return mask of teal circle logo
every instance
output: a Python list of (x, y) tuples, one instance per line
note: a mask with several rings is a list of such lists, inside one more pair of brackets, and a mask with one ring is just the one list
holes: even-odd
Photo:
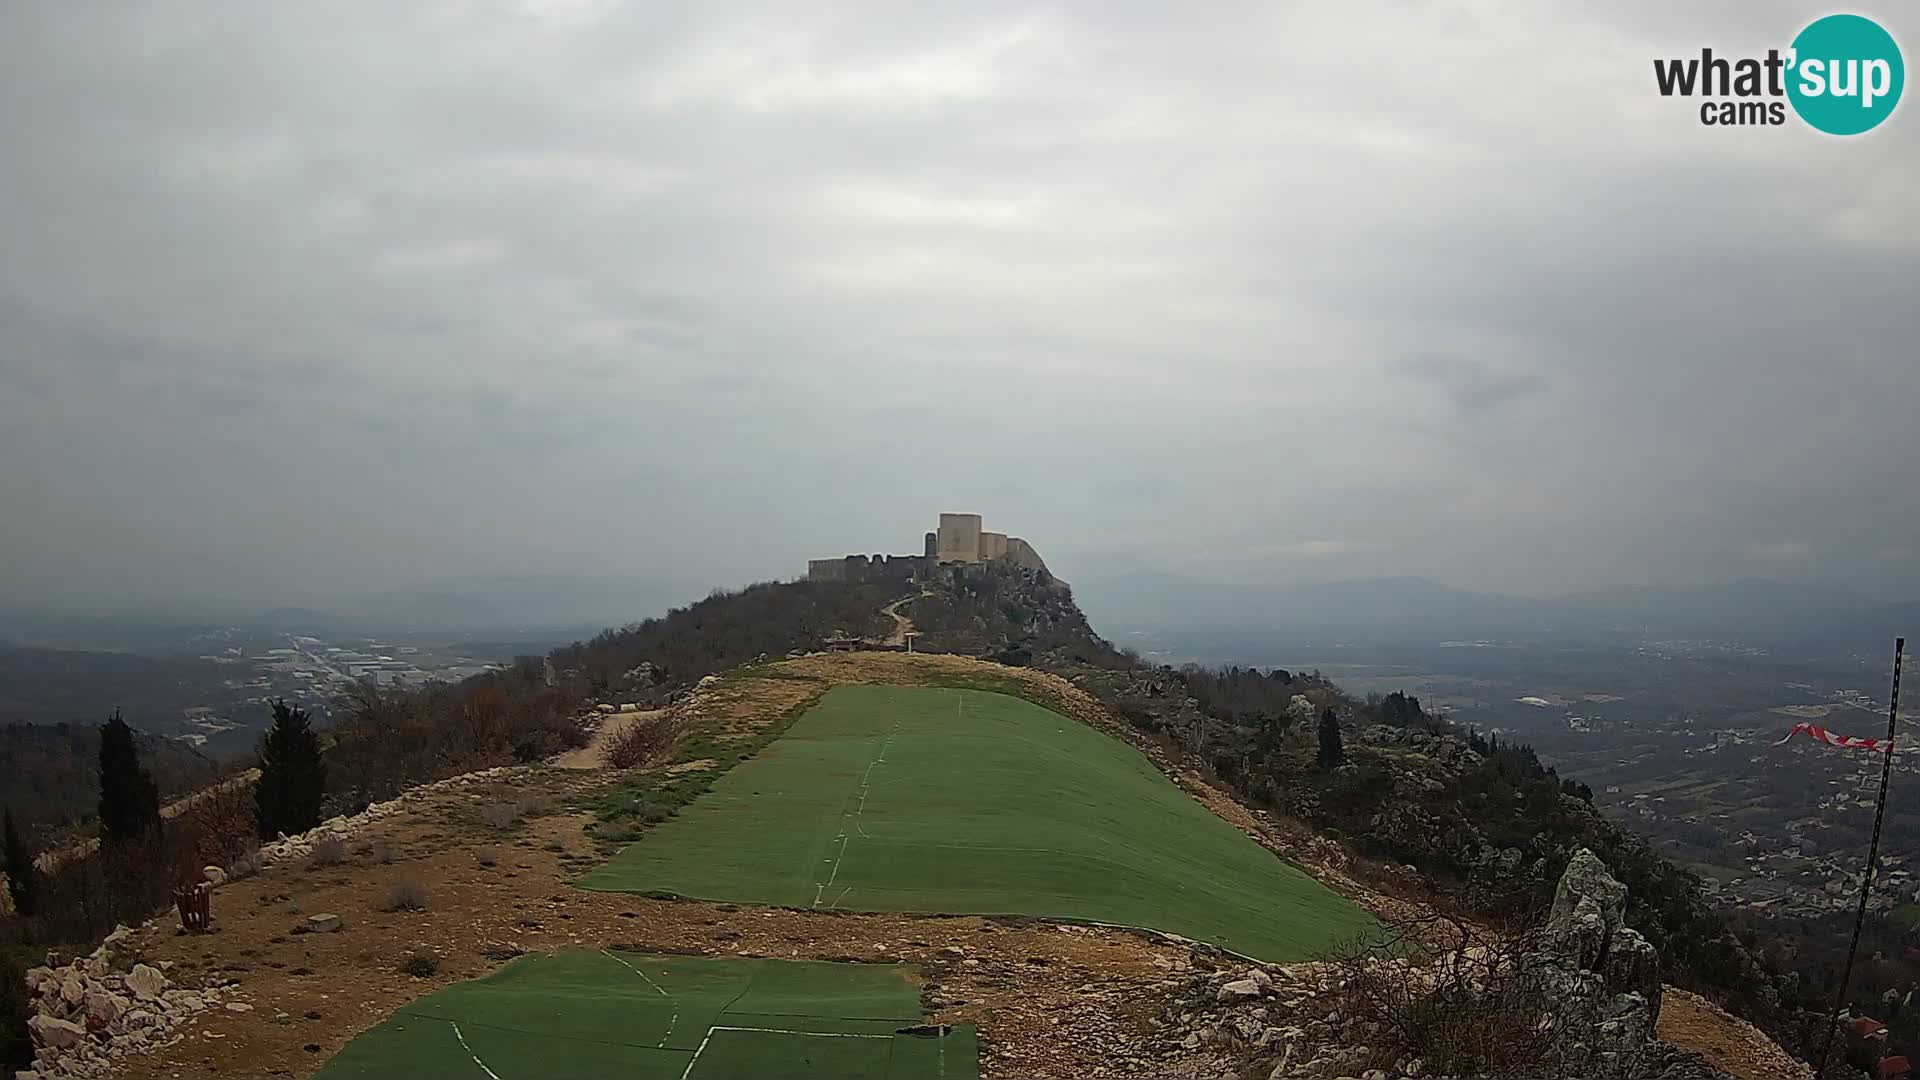
[(1856, 135), (1875, 128), (1894, 111), (1904, 87), (1904, 66), (1899, 47), (1890, 34), (1873, 20), (1850, 14), (1837, 14), (1820, 18), (1803, 29), (1792, 43), (1787, 93), (1793, 108), (1804, 121), (1816, 129), (1832, 135)]

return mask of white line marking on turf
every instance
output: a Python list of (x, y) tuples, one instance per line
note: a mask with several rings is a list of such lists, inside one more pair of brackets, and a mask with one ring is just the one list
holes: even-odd
[(680, 1080), (686, 1080), (690, 1075), (695, 1064), (707, 1046), (712, 1036), (714, 1029), (709, 1027), (691, 1058), (684, 1069)]
[(681, 1080), (687, 1080), (699, 1058), (707, 1046), (715, 1032), (730, 1031), (772, 1033), (796, 1035), (811, 1037), (826, 1037), (891, 1040), (894, 1035), (816, 1032), (788, 1029), (717, 1025), (708, 1028), (701, 1042), (682, 1073)]
[(489, 1077), (493, 1080), (502, 1080), (499, 1076), (490, 1069), (472, 1050), (464, 1038), (457, 1023), (449, 1019), (448, 1021), (457, 1039), (465, 1050), (466, 1049), (474, 1063)]
[(870, 789), (871, 776), (875, 766), (885, 762), (885, 756), (892, 739), (898, 730), (900, 720), (896, 719), (895, 725), (883, 741), (877, 758), (870, 763), (863, 778), (860, 797), (853, 819), (856, 830), (864, 838), (872, 838), (863, 830), (862, 817)]
[(600, 952), (626, 967), (663, 996), (668, 999), (673, 1009), (667, 1029), (657, 1046), (664, 1048), (676, 1025), (678, 1016), (677, 1000), (641, 970), (605, 949)]
[[(864, 838), (871, 838), (864, 830), (861, 820), (870, 789), (872, 773), (876, 765), (883, 762), (893, 736), (897, 733), (901, 721), (897, 718), (893, 728), (883, 740), (876, 758), (871, 760), (863, 775), (859, 799), (855, 811), (850, 815), (856, 831)], [(812, 906), (817, 909), (824, 898), (824, 891), (834, 884), (851, 839), (845, 827), (849, 815), (843, 813), (840, 832), (834, 838), (841, 841), (840, 851), (834, 860), (829, 878), (823, 883), (816, 883), (816, 897)], [(832, 906), (838, 906), (838, 898)], [(839, 899), (844, 899), (844, 891)]]
[(710, 1027), (709, 1031), (733, 1031), (775, 1033), (807, 1036), (808, 1037), (829, 1037), (890, 1040), (895, 1036), (892, 1034), (850, 1033), (839, 1033), (817, 1032), (792, 1029), (778, 1029), (758, 1027), (730, 1026), (723, 1026)]

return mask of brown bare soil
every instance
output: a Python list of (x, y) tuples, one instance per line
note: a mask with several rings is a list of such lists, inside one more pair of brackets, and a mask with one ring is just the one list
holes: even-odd
[[(1124, 932), (974, 918), (862, 916), (665, 900), (573, 890), (568, 881), (600, 860), (584, 831), (589, 815), (555, 812), (500, 831), (479, 823), (474, 807), (507, 795), (552, 798), (590, 788), (581, 778), (602, 775), (533, 768), (495, 792), (451, 794), (361, 835), (346, 863), (316, 871), (290, 863), (216, 891), (216, 934), (183, 937), (155, 927), (144, 931), (143, 948), (150, 960), (171, 962), (170, 976), (190, 985), (233, 979), (252, 1011), (203, 1013), (178, 1044), (121, 1065), (127, 1076), (307, 1075), (357, 1034), (431, 989), (484, 974), (519, 952), (622, 946), (754, 956), (915, 962), (929, 968), (939, 1021), (978, 1023), (988, 1072), (1005, 1075), (1082, 1076), (1110, 1066), (1132, 1004), (1187, 962), (1187, 951)], [(427, 893), (424, 911), (386, 912), (396, 883), (417, 882)], [(435, 975), (420, 979), (400, 973), (399, 963), (411, 952), (430, 952), (440, 960)], [(347, 928), (332, 934), (293, 933), (308, 914), (341, 914)], [(374, 841), (385, 841), (394, 861), (379, 862)], [(1060, 1028), (1071, 1021), (1078, 1038), (1062, 1039)], [(964, 948), (964, 958), (939, 952)]]
[(605, 749), (612, 741), (636, 723), (653, 720), (663, 714), (663, 709), (605, 714), (586, 746), (565, 752), (553, 761), (554, 766), (567, 769), (593, 769), (606, 767)]
[(1756, 1028), (1697, 995), (1672, 987), (1664, 988), (1657, 1032), (1661, 1039), (1701, 1055), (1710, 1064), (1742, 1080), (1811, 1080), (1812, 1068), (1790, 1056)]

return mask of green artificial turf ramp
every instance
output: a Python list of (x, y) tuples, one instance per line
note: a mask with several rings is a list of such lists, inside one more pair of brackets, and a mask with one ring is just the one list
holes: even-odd
[(714, 788), (582, 880), (584, 887), (824, 909), (1035, 915), (1150, 927), (1205, 940), (1270, 962), (1294, 961), (1376, 928), (1370, 917), (1299, 870), (1280, 860), (1176, 788), (1132, 747), (1018, 697), (970, 690), (849, 685), (834, 689), (768, 748), (723, 775)]
[(958, 1027), (941, 1036), (904, 1033), (923, 1023), (918, 987), (905, 966), (578, 951), (522, 958), (484, 978), (448, 987), (410, 1004), (342, 1049), (319, 1074), (319, 1080), (404, 1076), (469, 1080), (620, 1076), (643, 1080), (723, 1080), (744, 1077), (794, 1076), (881, 1080), (912, 1076), (977, 1077), (977, 1044), (972, 1028)]

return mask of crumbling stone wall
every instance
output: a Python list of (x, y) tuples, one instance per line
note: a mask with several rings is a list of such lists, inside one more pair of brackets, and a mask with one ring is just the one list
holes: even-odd
[(856, 554), (836, 559), (817, 559), (809, 561), (808, 580), (813, 581), (849, 581), (858, 582), (891, 581), (906, 582), (923, 573), (929, 562), (924, 556), (876, 554), (870, 557)]
[(982, 531), (982, 515), (967, 513), (941, 513), (937, 530), (925, 534), (922, 556), (849, 555), (842, 558), (809, 560), (808, 579), (814, 581), (847, 581), (908, 580), (939, 564), (1007, 561), (1027, 569), (1046, 572), (1047, 566), (1028, 542), (1003, 533)]

